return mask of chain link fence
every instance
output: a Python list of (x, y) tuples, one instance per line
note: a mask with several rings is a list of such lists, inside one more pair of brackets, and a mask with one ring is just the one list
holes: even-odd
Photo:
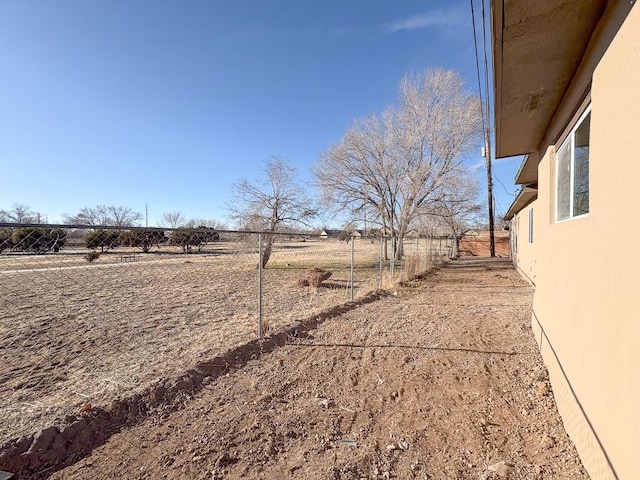
[(219, 231), (206, 228), (172, 229), (0, 224), (0, 451), (11, 440), (45, 429), (62, 419), (134, 394), (146, 385), (152, 385), (242, 345), (266, 337), (301, 320), (416, 275), (431, 267), (433, 259), (455, 255), (455, 242), (450, 238), (403, 238), (403, 261), (392, 261), (396, 240), (382, 237), (338, 239), (320, 235)]

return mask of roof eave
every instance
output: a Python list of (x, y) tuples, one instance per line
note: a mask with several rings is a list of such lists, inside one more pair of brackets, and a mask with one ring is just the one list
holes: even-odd
[(523, 186), (522, 188), (509, 208), (505, 215), (504, 219), (508, 221), (512, 219), (515, 215), (530, 204), (537, 199), (537, 195), (538, 191), (537, 184), (531, 184), (533, 185)]
[[(496, 158), (502, 158), (536, 152), (544, 140), (551, 122), (575, 75), (592, 33), (599, 21), (607, 4), (607, 0), (548, 0), (534, 3), (529, 0), (491, 1), (494, 87)], [(557, 28), (560, 23), (564, 28)]]

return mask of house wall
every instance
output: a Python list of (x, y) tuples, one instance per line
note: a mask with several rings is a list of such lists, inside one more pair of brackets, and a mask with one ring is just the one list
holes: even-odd
[[(515, 215), (511, 222), (512, 242), (512, 258), (514, 263), (521, 273), (532, 285), (536, 285), (537, 271), (537, 257), (536, 245), (538, 241), (538, 226), (542, 220), (547, 220), (539, 217), (540, 210), (538, 206), (538, 201), (534, 201), (528, 205), (522, 210)], [(529, 243), (529, 210), (533, 208), (533, 243)]]
[[(607, 35), (607, 28), (602, 28), (594, 42), (601, 42), (590, 52), (600, 52), (596, 62), (588, 53), (583, 62), (593, 62), (595, 69), (581, 69), (575, 84), (583, 84), (591, 78), (590, 181), (589, 214), (557, 224), (554, 209), (555, 154), (564, 134), (551, 138), (540, 147), (541, 160), (538, 166), (538, 198), (535, 203), (534, 245), (530, 251), (525, 250), (528, 207), (519, 212), (518, 266), (526, 273), (530, 268), (536, 285), (532, 324), (549, 372), (557, 403), (568, 433), (576, 445), (586, 469), (594, 479), (640, 479), (640, 307), (640, 249), (633, 247), (635, 239), (640, 239), (640, 222), (636, 214), (640, 191), (640, 159), (638, 143), (640, 135), (640, 9), (635, 5), (618, 31)], [(578, 104), (558, 108), (569, 113), (557, 116), (548, 131), (564, 132), (575, 117)], [(604, 22), (616, 15), (614, 10), (605, 15)]]

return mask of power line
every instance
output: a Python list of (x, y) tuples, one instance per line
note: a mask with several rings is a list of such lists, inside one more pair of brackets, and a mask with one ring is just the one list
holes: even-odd
[[(490, 106), (489, 83), (489, 73), (487, 55), (487, 43), (486, 28), (485, 5), (485, 0), (481, 0), (482, 14), (483, 36), (483, 46), (484, 62), (485, 90), (486, 106), (487, 118), (490, 120), (491, 109)], [(488, 122), (490, 125), (490, 121)]]
[(510, 192), (509, 192), (504, 184), (497, 175), (494, 168), (492, 166), (492, 172), (494, 177), (503, 188), (506, 193), (511, 196), (515, 196), (515, 194)]
[[(485, 8), (485, 0), (481, 0), (482, 9), (483, 31), (483, 42), (485, 78), (485, 83), (486, 105), (487, 115), (490, 119), (490, 114), (491, 110), (490, 106), (489, 85), (489, 75), (488, 70), (487, 49), (486, 25)], [(498, 182), (502, 187), (505, 193), (513, 197), (516, 195), (513, 193), (509, 192), (507, 188), (497, 175), (494, 168), (492, 166), (492, 175)]]
[(472, 20), (473, 35), (475, 54), (476, 69), (477, 75), (478, 90), (481, 108), (481, 112), (482, 126), (483, 134), (486, 130), (485, 115), (484, 103), (483, 99), (481, 83), (480, 66), (476, 32), (475, 15), (473, 0), (470, 1)]
[[(486, 30), (485, 5), (483, 0), (481, 4), (482, 8), (483, 30), (483, 48), (485, 77), (485, 88), (486, 104), (482, 97), (482, 90), (480, 70), (480, 62), (477, 43), (477, 35), (475, 17), (475, 10), (473, 0), (470, 0), (475, 53), (476, 67), (481, 113), (482, 124), (484, 137), (484, 156), (486, 163), (487, 185), (487, 197), (489, 221), (490, 247), (490, 251), (491, 257), (495, 257), (494, 208), (494, 200), (492, 182), (491, 150), (489, 132), (490, 113), (489, 104), (488, 67), (486, 47)], [(485, 114), (487, 118), (485, 122)]]

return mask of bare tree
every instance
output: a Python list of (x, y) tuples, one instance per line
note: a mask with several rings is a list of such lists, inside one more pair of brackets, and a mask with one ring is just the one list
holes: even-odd
[(231, 216), (240, 228), (262, 231), (266, 233), (264, 240), (262, 267), (266, 265), (270, 257), (274, 239), (274, 233), (285, 226), (306, 225), (306, 222), (316, 215), (316, 211), (301, 185), (296, 179), (294, 167), (290, 166), (287, 160), (281, 157), (273, 157), (265, 164), (262, 176), (252, 183), (243, 178), (233, 186), (233, 202), (228, 206)]
[(402, 257), (402, 240), (413, 220), (435, 206), (445, 193), (447, 183), (460, 164), (460, 156), (476, 144), (481, 135), (480, 120), (480, 103), (476, 96), (465, 89), (461, 76), (454, 71), (428, 70), (419, 76), (406, 76), (401, 83), (399, 106), (387, 109), (382, 115), (372, 115), (354, 124), (337, 144), (333, 145), (324, 153), (314, 171), (318, 185), (325, 201), (333, 203), (337, 208), (357, 211), (369, 206), (380, 216), (383, 229), (397, 238), (395, 258)]
[(121, 227), (134, 226), (138, 226), (140, 221), (143, 219), (143, 215), (141, 213), (135, 212), (129, 207), (121, 206), (118, 207), (114, 206), (107, 207), (111, 214), (113, 221), (114, 226)]
[(41, 214), (33, 212), (29, 206), (21, 204), (14, 204), (10, 210), (0, 210), (0, 222), (11, 223), (20, 223), (27, 224), (40, 223)]
[(84, 207), (75, 215), (65, 214), (63, 217), (67, 223), (82, 225), (126, 227), (138, 226), (143, 217), (141, 213), (133, 211), (131, 208), (125, 206), (101, 205), (94, 207)]
[(183, 213), (178, 211), (171, 212), (163, 212), (161, 222), (162, 226), (169, 228), (173, 228), (173, 229), (181, 227), (186, 223), (186, 219)]
[(435, 224), (441, 225), (447, 228), (456, 240), (456, 252), (457, 250), (459, 236), (471, 227), (483, 210), (481, 205), (478, 201), (480, 188), (479, 183), (465, 168), (459, 167), (452, 172), (445, 183), (442, 194), (434, 204), (429, 208), (427, 217), (433, 220)]
[(228, 230), (228, 226), (224, 222), (213, 219), (200, 218), (198, 219), (192, 218), (184, 224), (185, 228), (194, 228), (201, 227), (213, 229), (218, 230)]

